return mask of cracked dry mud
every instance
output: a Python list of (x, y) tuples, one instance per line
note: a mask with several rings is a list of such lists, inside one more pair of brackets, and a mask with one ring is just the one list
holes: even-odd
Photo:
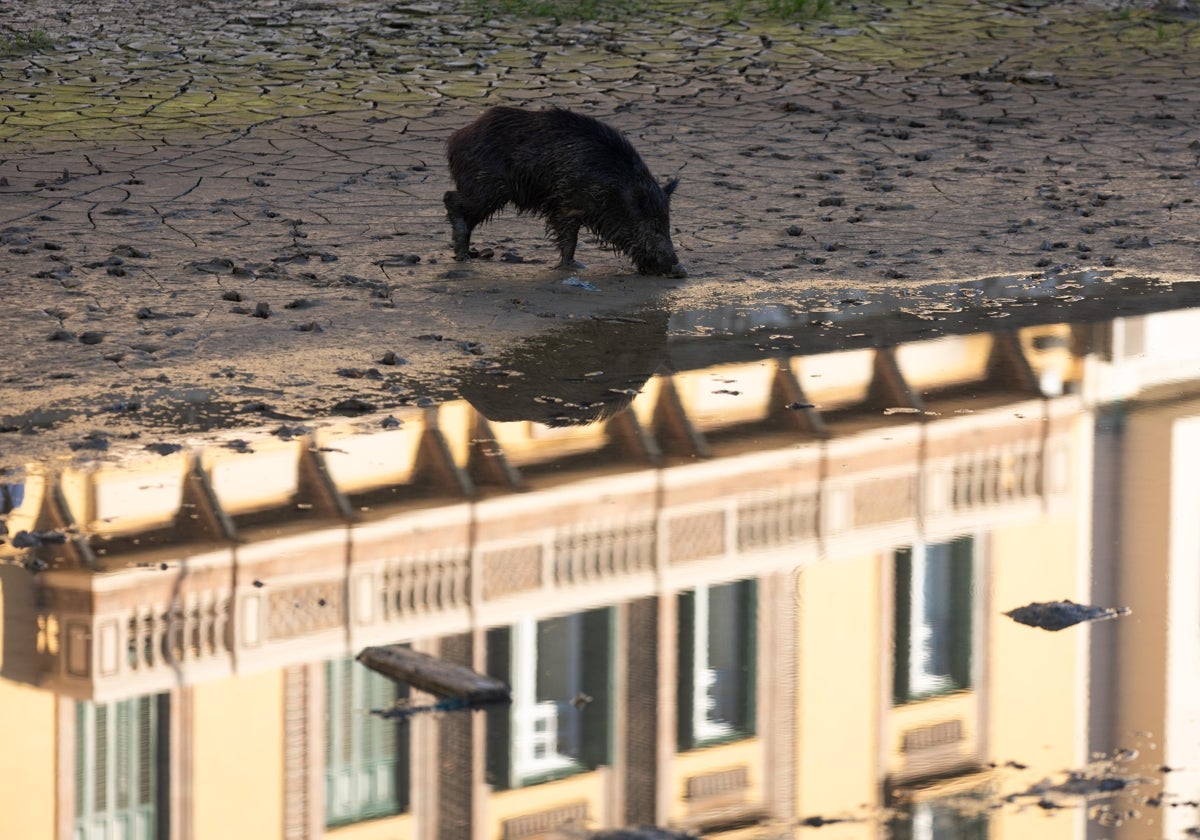
[[(20, 460), (39, 447), (155, 430), (172, 441), (184, 430), (278, 417), (297, 418), (429, 400), (455, 388), (454, 368), (486, 362), (516, 340), (562, 322), (660, 301), (687, 308), (761, 300), (802, 310), (813, 297), (907, 285), (920, 306), (922, 282), (1091, 267), (1190, 281), (1197, 259), (1200, 68), (1192, 59), (1200, 31), (1195, 21), (1083, 3), (949, 2), (840, 6), (827, 22), (794, 23), (752, 14), (730, 21), (727, 4), (656, 2), (651, 10), (583, 23), (486, 15), (471, 3), (291, 2), (158, 4), (144, 0), (50, 0), (0, 9), (0, 32), (45, 30), (53, 49), (0, 57), (0, 266), (6, 297), (0, 327), (9, 335), (0, 460)], [(608, 120), (629, 134), (657, 176), (682, 171), (672, 217), (678, 251), (691, 276), (684, 282), (637, 277), (622, 260), (584, 241), (579, 256), (590, 267), (568, 284), (537, 221), (504, 215), (474, 237), (495, 259), (454, 264), (440, 197), (449, 184), (442, 153), (447, 134), (495, 103), (568, 106)]]

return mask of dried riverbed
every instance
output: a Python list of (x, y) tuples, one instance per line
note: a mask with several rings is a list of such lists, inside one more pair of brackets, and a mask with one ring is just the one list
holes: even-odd
[[(7, 294), (0, 325), (10, 337), (0, 458), (13, 461), (69, 443), (90, 457), (114, 447), (183, 440), (204, 430), (433, 401), (457, 388), (462, 368), (485, 368), (517, 341), (575, 319), (633, 312), (646, 305), (697, 308), (767, 302), (798, 310), (862, 303), (878, 293), (910, 289), (912, 310), (933, 312), (946, 301), (924, 283), (1009, 274), (1043, 284), (1061, 272), (1092, 269), (1188, 281), (1197, 260), (1200, 69), (1191, 59), (1200, 29), (1189, 17), (1155, 17), (1094, 4), (898, 3), (844, 7), (824, 23), (789, 23), (750, 14), (731, 22), (727, 6), (670, 2), (608, 21), (577, 23), (489, 16), (457, 4), (231, 3), (59, 2), (0, 10), (0, 24), (18, 31), (46, 30), (54, 48), (0, 59), (0, 272)], [(445, 136), (489, 104), (569, 106), (609, 120), (630, 134), (655, 173), (683, 177), (672, 207), (677, 246), (692, 275), (685, 282), (637, 277), (619, 258), (584, 242), (577, 279), (551, 269), (556, 257), (536, 221), (505, 216), (476, 235), (495, 256), (466, 266), (453, 263), (440, 197), (449, 184), (442, 158)]]

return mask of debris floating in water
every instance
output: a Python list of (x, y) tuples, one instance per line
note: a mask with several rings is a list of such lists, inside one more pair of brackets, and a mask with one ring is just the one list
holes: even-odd
[(576, 287), (588, 291), (599, 292), (601, 289), (589, 281), (583, 280), (576, 276), (572, 275), (562, 281), (562, 285)]
[(384, 717), (407, 717), (420, 712), (445, 711), (482, 708), (494, 704), (511, 702), (510, 688), (501, 681), (463, 666), (398, 645), (366, 647), (356, 657), (362, 664), (390, 678), (443, 698), (430, 706), (400, 708), (376, 713)]
[(1050, 602), (1036, 602), (1003, 613), (1018, 623), (1050, 631), (1057, 631), (1087, 621), (1100, 621), (1118, 618), (1132, 613), (1130, 607), (1101, 607), (1078, 604), (1068, 600)]

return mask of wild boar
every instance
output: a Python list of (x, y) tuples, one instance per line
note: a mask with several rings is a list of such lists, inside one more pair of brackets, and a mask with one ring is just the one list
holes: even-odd
[(561, 252), (560, 268), (581, 268), (575, 257), (580, 227), (588, 229), (604, 244), (626, 255), (640, 273), (682, 277), (687, 274), (677, 257), (670, 235), (669, 200), (679, 181), (675, 177), (660, 186), (623, 133), (597, 120), (562, 108), (531, 111), (497, 105), (449, 137), (447, 155), (456, 190), (445, 192), (444, 202), (452, 228), (455, 258), (469, 260), (471, 231), (507, 205), (513, 204), (519, 212), (544, 217), (548, 234)]

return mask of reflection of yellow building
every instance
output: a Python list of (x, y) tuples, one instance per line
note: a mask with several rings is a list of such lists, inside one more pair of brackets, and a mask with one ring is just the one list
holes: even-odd
[[(1004, 793), (1086, 759), (1086, 632), (1053, 636), (1008, 622), (999, 612), (1032, 600), (1086, 599), (1090, 421), (1074, 396), (1042, 398), (1027, 336), (998, 335), (788, 360), (724, 365), (651, 379), (627, 413), (597, 425), (550, 430), (522, 423), (488, 424), (463, 402), (407, 414), (398, 430), (324, 430), (311, 439), (253, 441), (251, 454), (211, 450), (136, 466), (28, 474), (8, 529), (68, 533), (36, 551), (45, 571), (0, 567), (4, 611), (0, 738), (25, 758), (0, 762), (0, 822), (12, 837), (99, 837), (115, 826), (141, 837), (521, 838), (542, 836), (567, 823), (594, 827), (650, 823), (739, 836), (817, 835), (802, 819), (860, 819), (822, 828), (820, 837), (877, 837), (894, 807), (894, 831), (917, 837), (934, 824), (1021, 838), (1082, 837), (1077, 819), (1022, 810), (968, 813), (953, 804), (981, 793)], [(347, 659), (365, 645), (397, 642), (502, 676), (514, 687), (512, 707), (386, 722), (367, 710), (431, 698), (405, 694)], [(575, 457), (567, 473), (547, 466), (563, 451)], [(991, 767), (1010, 760), (1029, 766), (1026, 774)]]
[[(1125, 405), (1117, 419), (1123, 444), (1115, 448), (1114, 466), (1121, 478), (1122, 510), (1113, 528), (1119, 536), (1108, 571), (1116, 577), (1111, 582), (1134, 613), (1118, 633), (1105, 626), (1097, 635), (1104, 643), (1096, 683), (1121, 686), (1103, 709), (1101, 737), (1108, 748), (1137, 751), (1129, 770), (1150, 780), (1163, 802), (1161, 837), (1179, 837), (1198, 824), (1199, 808), (1179, 808), (1177, 803), (1194, 802), (1200, 789), (1200, 627), (1200, 535), (1194, 525), (1200, 500), (1200, 401), (1195, 397), (1155, 399), (1152, 391), (1149, 399)], [(1113, 837), (1145, 836), (1137, 825), (1115, 827)]]

